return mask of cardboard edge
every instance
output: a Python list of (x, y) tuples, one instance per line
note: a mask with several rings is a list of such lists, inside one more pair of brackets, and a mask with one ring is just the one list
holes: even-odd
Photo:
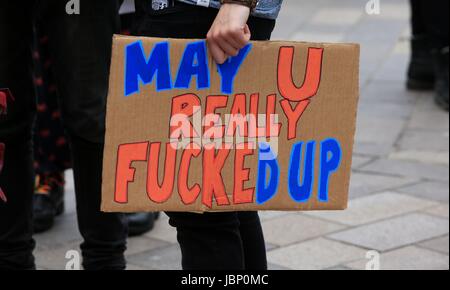
[[(357, 98), (357, 105), (359, 104), (360, 96), (360, 63), (361, 45), (357, 43), (316, 43), (312, 42), (290, 41), (275, 40), (270, 43), (279, 43), (296, 45), (301, 44), (311, 46), (325, 47), (330, 46), (339, 46), (354, 49), (356, 57), (354, 59), (355, 63), (353, 65), (356, 70), (355, 72), (356, 76), (355, 80), (356, 84), (352, 84), (356, 91), (354, 93)], [(113, 34), (113, 42), (111, 55), (113, 56), (117, 54), (118, 46), (122, 41), (136, 41), (135, 37), (118, 34)], [(348, 200), (345, 204), (338, 205), (332, 208), (312, 209), (305, 209), (302, 211), (322, 211), (337, 210), (335, 211), (346, 210), (348, 207)], [(102, 202), (101, 205), (101, 211), (107, 213), (114, 213), (119, 212)], [(198, 211), (188, 211), (194, 213), (203, 214), (211, 211), (205, 206), (200, 204), (198, 207)], [(298, 209), (283, 209), (270, 209), (270, 211), (298, 212)], [(358, 110), (355, 110), (355, 122), (353, 130), (353, 134), (355, 137), (357, 125), (356, 125), (358, 114)], [(350, 161), (351, 166), (353, 163), (353, 156), (354, 158), (353, 150), (355, 142), (355, 138), (353, 138), (352, 149), (352, 157)], [(173, 41), (184, 41), (187, 39), (170, 39)], [(167, 38), (150, 38), (153, 39), (158, 39), (162, 41), (169, 39)], [(108, 97), (111, 93), (111, 86), (108, 87)], [(348, 182), (350, 184), (352, 173), (350, 170), (350, 178)], [(138, 37), (142, 39), (148, 39), (151, 37)], [(264, 41), (251, 41), (254, 43), (260, 43)], [(113, 77), (111, 74), (109, 78), (110, 83)], [(114, 64), (111, 61), (110, 71)], [(231, 210), (229, 211), (222, 211), (225, 212), (232, 212), (236, 210)], [(102, 195), (103, 193), (103, 181), (102, 183)], [(104, 181), (104, 173), (102, 173), (103, 179)], [(262, 209), (257, 211), (267, 211)], [(105, 126), (109, 126), (107, 122)], [(215, 212), (222, 212), (220, 211), (212, 211)], [(179, 212), (185, 212), (184, 210)]]

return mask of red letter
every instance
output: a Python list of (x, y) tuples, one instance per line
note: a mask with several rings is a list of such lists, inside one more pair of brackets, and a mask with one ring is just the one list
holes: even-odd
[(232, 137), (236, 135), (237, 126), (239, 128), (239, 133), (241, 137), (248, 137), (248, 127), (246, 117), (246, 94), (237, 94), (234, 98), (234, 102), (231, 109), (231, 115), (228, 126), (227, 132), (227, 136)]
[(276, 109), (276, 101), (277, 97), (274, 93), (273, 95), (269, 95), (267, 98), (266, 121), (266, 137), (268, 138), (272, 137), (276, 137), (280, 135), (281, 127), (282, 125), (279, 123), (275, 123)]
[(267, 130), (263, 127), (259, 127), (258, 121), (259, 117), (259, 94), (252, 94), (250, 98), (250, 107), (249, 112), (250, 110), (249, 119), (249, 137), (252, 138), (261, 137), (265, 137), (266, 131)]
[(254, 150), (249, 148), (250, 144), (245, 144), (244, 149), (237, 149), (235, 157), (235, 167), (234, 194), (233, 196), (234, 204), (242, 204), (253, 203), (255, 190), (254, 188), (248, 189), (244, 189), (244, 183), (250, 180), (250, 169), (244, 168), (245, 162), (245, 157), (249, 156), (254, 154)]
[(288, 100), (283, 100), (280, 102), (283, 110), (288, 120), (288, 140), (290, 140), (295, 139), (297, 135), (297, 131), (298, 123), (301, 117), (308, 106), (310, 102), (309, 100), (302, 101), (296, 104), (296, 106), (294, 110), (292, 108)]
[(147, 190), (147, 194), (152, 201), (158, 203), (163, 203), (167, 201), (170, 197), (173, 191), (175, 178), (175, 170), (177, 158), (177, 145), (175, 144), (167, 143), (166, 148), (166, 153), (164, 167), (163, 183), (160, 187), (159, 182), (159, 165), (160, 151), (161, 143), (151, 143), (150, 148), (150, 155), (148, 165)]
[(222, 206), (230, 204), (227, 196), (221, 172), (230, 153), (231, 149), (219, 149), (216, 156), (216, 150), (214, 146), (208, 146), (204, 149), (203, 158), (203, 203), (210, 208), (212, 208), (212, 200), (214, 195), (218, 205)]
[(115, 192), (114, 196), (117, 203), (128, 203), (128, 184), (134, 181), (136, 168), (130, 167), (134, 161), (147, 161), (148, 147), (148, 142), (143, 143), (125, 144), (120, 145), (118, 149), (116, 175)]
[(223, 138), (225, 131), (225, 126), (222, 126), (222, 128), (215, 128), (217, 124), (219, 124), (220, 115), (216, 114), (216, 110), (222, 108), (227, 108), (228, 96), (207, 96), (207, 102), (205, 112), (205, 120), (204, 137), (212, 139), (217, 138)]
[(320, 48), (309, 48), (308, 55), (308, 59), (305, 78), (304, 82), (301, 88), (296, 87), (292, 73), (294, 58), (295, 47), (280, 47), (278, 70), (278, 85), (280, 93), (287, 100), (295, 102), (299, 102), (310, 98), (316, 95), (320, 85), (322, 66), (323, 53), (324, 49)]
[(198, 157), (201, 153), (201, 149), (199, 145), (192, 142), (184, 151), (182, 156), (179, 173), (178, 180), (178, 191), (184, 204), (189, 205), (194, 203), (197, 199), (201, 191), (200, 185), (196, 184), (190, 189), (188, 184), (189, 174), (189, 170), (191, 161), (193, 157)]
[(170, 138), (177, 140), (181, 137), (189, 138), (198, 137), (199, 135), (195, 130), (189, 120), (196, 112), (194, 112), (194, 107), (198, 107), (200, 110), (201, 102), (197, 95), (191, 94), (185, 94), (172, 99), (172, 105), (170, 134)]

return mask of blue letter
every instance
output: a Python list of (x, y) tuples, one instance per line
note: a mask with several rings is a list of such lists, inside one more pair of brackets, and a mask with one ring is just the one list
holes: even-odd
[(189, 88), (192, 77), (195, 75), (197, 76), (197, 88), (199, 89), (210, 88), (209, 77), (209, 70), (207, 61), (206, 44), (205, 40), (198, 42), (192, 43), (187, 46), (179, 69), (178, 76), (176, 82), (175, 87), (181, 89), (185, 89)]
[(244, 60), (250, 51), (253, 45), (249, 44), (241, 49), (238, 56), (229, 58), (224, 64), (218, 66), (220, 74), (222, 78), (222, 92), (225, 94), (233, 94), (233, 83), (241, 65), (242, 65)]
[(313, 187), (314, 160), (315, 154), (315, 150), (316, 142), (312, 141), (307, 144), (305, 160), (303, 170), (304, 171), (303, 176), (302, 185), (299, 184), (299, 180), (301, 175), (301, 170), (300, 165), (302, 157), (302, 152), (303, 142), (300, 142), (294, 145), (292, 154), (291, 156), (289, 174), (289, 191), (292, 198), (294, 200), (297, 202), (307, 202), (310, 198), (312, 193)]
[(319, 200), (323, 202), (327, 202), (329, 195), (329, 181), (331, 173), (335, 172), (339, 168), (342, 156), (342, 151), (340, 145), (338, 141), (334, 139), (326, 139), (321, 144), (321, 159), (320, 166), (321, 164), (320, 172), (319, 195)]
[(130, 44), (126, 48), (125, 95), (126, 96), (139, 92), (140, 81), (142, 81), (144, 85), (149, 84), (153, 81), (155, 74), (157, 75), (157, 83), (156, 87), (157, 91), (165, 90), (172, 88), (169, 57), (169, 46), (168, 42), (164, 42), (156, 44), (151, 54), (150, 58), (147, 61), (141, 41)]
[[(268, 144), (261, 144), (260, 147), (259, 160), (258, 173), (257, 190), (256, 199), (257, 203), (261, 205), (265, 203), (274, 197), (277, 192), (279, 183), (279, 168), (277, 160)], [(267, 175), (268, 168), (270, 171), (270, 178)]]

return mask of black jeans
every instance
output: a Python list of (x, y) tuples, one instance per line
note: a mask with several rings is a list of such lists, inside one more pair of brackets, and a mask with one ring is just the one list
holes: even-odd
[[(184, 213), (168, 213), (171, 225), (177, 228), (178, 238), (182, 253), (182, 266), (186, 270), (267, 270), (267, 264), (265, 242), (259, 217), (257, 212), (233, 212), (229, 213), (208, 213), (204, 214)], [(217, 14), (217, 10), (177, 3), (174, 7), (155, 13), (148, 10), (150, 6), (145, 5), (146, 0), (137, 1), (138, 8), (143, 8), (138, 11), (139, 19), (136, 34), (145, 36), (179, 38), (205, 38)], [(269, 40), (275, 25), (275, 21), (256, 18), (252, 17), (248, 22), (254, 40)]]
[(68, 1), (56, 0), (0, 1), (0, 88), (8, 88), (14, 96), (14, 100), (9, 100), (7, 114), (0, 117), (0, 142), (5, 147), (4, 166), (0, 176), (0, 186), (7, 196), (7, 202), (0, 201), (0, 269), (35, 269), (33, 254), (34, 244), (32, 237), (32, 199), (34, 179), (31, 134), (35, 111), (35, 97), (31, 71), (32, 58), (31, 53), (34, 20), (40, 16), (48, 26), (51, 52), (58, 86), (64, 122), (70, 137), (73, 154), (76, 195), (79, 227), (84, 240), (82, 247), (84, 269), (125, 269), (124, 253), (126, 246), (127, 231), (124, 216), (117, 214), (106, 214), (100, 212), (102, 162), (105, 121), (105, 105), (107, 92), (112, 36), (119, 28), (119, 20), (118, 16), (119, 0), (81, 0), (81, 15), (67, 15), (65, 6)]
[(414, 35), (419, 35), (426, 36), (430, 42), (431, 48), (434, 49), (440, 49), (449, 45), (449, 1), (437, 1), (415, 0), (411, 0), (412, 16), (412, 29)]

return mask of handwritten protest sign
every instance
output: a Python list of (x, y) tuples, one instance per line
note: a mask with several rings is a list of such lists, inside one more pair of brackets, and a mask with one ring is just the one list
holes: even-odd
[(107, 114), (107, 127), (103, 179), (102, 211), (111, 212), (160, 211), (190, 211), (194, 212), (217, 211), (282, 210), (334, 210), (345, 209), (347, 205), (359, 88), (359, 46), (352, 44), (329, 44), (282, 42), (252, 42), (223, 65), (216, 65), (208, 53), (205, 40), (175, 40), (116, 36), (114, 40)]

